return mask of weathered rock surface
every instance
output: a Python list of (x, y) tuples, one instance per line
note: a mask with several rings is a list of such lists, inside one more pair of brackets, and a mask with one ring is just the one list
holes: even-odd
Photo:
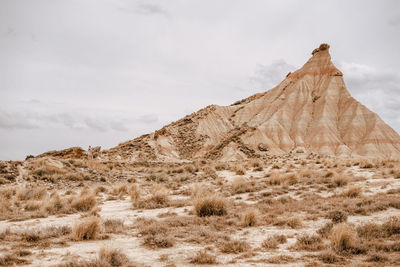
[(105, 152), (106, 155), (135, 160), (179, 160), (199, 158), (205, 158), (225, 160), (236, 160), (283, 154), (293, 151), (302, 151), (342, 157), (400, 157), (400, 136), (377, 115), (354, 99), (347, 90), (341, 72), (332, 64), (328, 44), (323, 44), (312, 52), (312, 56), (302, 68), (290, 74), (276, 87), (266, 92), (257, 94), (228, 106), (211, 105), (182, 119), (172, 123), (151, 134), (145, 135), (117, 146)]

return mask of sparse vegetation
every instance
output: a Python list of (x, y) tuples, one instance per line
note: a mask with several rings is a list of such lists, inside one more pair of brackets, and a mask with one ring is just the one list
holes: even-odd
[(243, 217), (243, 226), (247, 227), (251, 227), (256, 225), (257, 224), (258, 212), (258, 211), (254, 209), (249, 209), (251, 210), (246, 211)]
[(215, 264), (217, 263), (216, 258), (216, 256), (210, 254), (206, 251), (204, 250), (200, 250), (192, 259), (191, 257), (190, 263), (194, 264), (198, 264), (202, 265), (207, 264)]
[(75, 224), (72, 230), (72, 238), (77, 241), (84, 240), (92, 240), (96, 239), (99, 235), (101, 228), (101, 223), (99, 218), (97, 217), (89, 217)]
[(223, 197), (216, 195), (209, 195), (205, 196), (201, 196), (194, 199), (194, 206), (196, 214), (200, 217), (211, 216), (223, 216), (227, 214), (227, 202)]
[[(54, 167), (65, 170), (52, 175), (42, 175), (40, 179), (28, 182), (23, 187), (7, 183), (0, 190), (0, 218), (18, 223), (35, 218), (58, 223), (57, 227), (28, 227), (22, 231), (14, 227), (0, 231), (0, 240), (13, 249), (0, 257), (0, 265), (27, 264), (36, 256), (27, 257), (29, 251), (19, 253), (16, 249), (26, 245), (35, 249), (57, 246), (62, 247), (73, 241), (94, 240), (84, 243), (89, 246), (102, 244), (103, 248), (94, 259), (69, 261), (66, 255), (64, 266), (134, 266), (120, 248), (114, 248), (103, 245), (118, 238), (131, 239), (143, 249), (154, 251), (152, 260), (158, 260), (167, 266), (183, 262), (199, 265), (216, 265), (220, 256), (222, 263), (241, 264), (245, 262), (260, 262), (271, 264), (296, 264), (303, 260), (306, 266), (316, 266), (325, 264), (348, 265), (358, 262), (369, 264), (400, 264), (393, 255), (400, 251), (399, 239), (400, 235), (399, 217), (384, 218), (399, 208), (397, 181), (393, 178), (398, 162), (371, 161), (374, 167), (359, 171), (357, 160), (339, 160), (304, 153), (294, 156), (252, 160), (238, 164), (212, 162), (170, 163), (138, 162), (134, 164), (123, 162), (88, 162), (80, 160), (49, 161)], [(202, 247), (190, 256), (178, 259), (172, 254), (184, 250), (187, 244)], [(67, 221), (72, 213), (82, 217), (69, 227)], [(32, 167), (25, 178), (39, 177)], [(253, 236), (265, 234), (259, 244), (252, 241)], [(66, 217), (66, 224), (61, 227), (56, 217)], [(115, 204), (117, 217), (109, 216)], [(360, 175), (361, 171), (374, 173), (373, 177), (365, 175)], [(133, 209), (121, 216), (131, 202)], [(268, 257), (260, 259), (253, 257), (267, 253)], [(274, 235), (275, 231), (285, 231), (285, 235)], [(236, 171), (242, 169), (244, 173), (237, 177)], [(33, 158), (28, 161), (34, 165), (38, 158)], [(70, 175), (82, 178), (69, 180)], [(375, 223), (368, 217), (379, 218)], [(302, 256), (291, 257), (294, 252)], [(288, 238), (292, 242), (284, 246)], [(63, 186), (73, 184), (73, 188)], [(356, 220), (350, 216), (358, 216)]]
[(244, 252), (249, 250), (250, 249), (250, 245), (247, 242), (238, 240), (233, 240), (231, 241), (227, 241), (222, 243), (220, 247), (221, 247), (221, 251), (224, 253), (232, 253), (236, 254)]

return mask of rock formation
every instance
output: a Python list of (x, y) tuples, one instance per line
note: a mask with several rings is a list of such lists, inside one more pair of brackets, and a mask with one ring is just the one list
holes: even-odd
[(200, 158), (227, 160), (235, 160), (285, 154), (293, 151), (345, 157), (400, 157), (400, 136), (389, 126), (382, 121), (378, 115), (368, 109), (353, 98), (346, 88), (341, 72), (332, 64), (328, 44), (323, 44), (312, 52), (312, 56), (302, 68), (288, 75), (281, 83), (271, 90), (251, 96), (228, 106), (211, 105), (170, 124), (155, 132), (121, 144), (105, 152), (107, 156), (135, 160), (180, 160)]

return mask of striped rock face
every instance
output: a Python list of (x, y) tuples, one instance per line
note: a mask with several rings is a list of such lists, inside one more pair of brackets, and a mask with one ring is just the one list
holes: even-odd
[(212, 105), (172, 123), (153, 133), (131, 140), (105, 152), (108, 156), (136, 160), (140, 159), (153, 160), (178, 160), (202, 158), (225, 160), (237, 160), (264, 157), (268, 155), (280, 155), (292, 152), (306, 152), (343, 157), (363, 157), (400, 158), (400, 136), (377, 115), (361, 104), (351, 96), (345, 85), (342, 72), (332, 64), (328, 44), (322, 44), (319, 48), (315, 49), (312, 56), (302, 68), (290, 74), (276, 87), (266, 92), (257, 94), (228, 106)]

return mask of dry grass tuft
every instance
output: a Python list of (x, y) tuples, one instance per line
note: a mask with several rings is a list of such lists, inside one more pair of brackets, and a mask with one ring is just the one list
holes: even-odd
[(110, 266), (114, 267), (124, 266), (128, 265), (129, 261), (129, 260), (126, 255), (119, 250), (119, 249), (107, 247), (102, 247), (99, 252), (98, 254), (100, 261), (102, 261), (107, 262)]
[(96, 198), (94, 194), (85, 190), (82, 190), (80, 196), (72, 201), (71, 205), (75, 210), (84, 212), (89, 211), (94, 208), (97, 204)]
[(47, 191), (45, 187), (37, 187), (31, 188), (21, 187), (17, 189), (16, 195), (18, 200), (26, 201), (29, 200), (40, 200), (44, 198), (47, 194)]
[(190, 263), (195, 264), (199, 264), (203, 265), (210, 264), (217, 264), (216, 258), (217, 257), (208, 253), (204, 250), (201, 250), (203, 251), (199, 251), (192, 259), (191, 257)]
[(325, 251), (318, 255), (318, 258), (323, 262), (327, 264), (331, 264), (340, 263), (344, 261), (344, 259), (336, 255), (334, 252), (330, 251)]
[(287, 242), (287, 240), (286, 236), (282, 235), (274, 235), (264, 240), (262, 244), (262, 247), (266, 249), (277, 249), (279, 244), (283, 244)]
[(333, 229), (330, 237), (331, 245), (334, 250), (339, 253), (349, 253), (358, 254), (363, 253), (365, 252), (363, 248), (357, 246), (357, 238), (355, 230), (349, 225), (345, 223), (341, 223), (341, 224), (336, 225)]
[(140, 190), (138, 186), (139, 185), (133, 184), (132, 184), (129, 189), (128, 192), (129, 195), (132, 203), (135, 205), (135, 203), (137, 203), (140, 198)]
[(227, 241), (220, 244), (221, 252), (225, 253), (234, 254), (243, 253), (241, 252), (249, 251), (251, 247), (250, 246), (246, 241), (236, 240), (232, 240), (234, 241)]
[(104, 231), (107, 233), (119, 233), (123, 232), (124, 228), (124, 222), (120, 219), (108, 219), (103, 222), (104, 227)]
[(237, 176), (238, 175), (244, 175), (246, 174), (246, 170), (241, 166), (235, 166), (234, 170)]
[(248, 192), (250, 192), (251, 186), (249, 182), (246, 178), (238, 177), (236, 178), (235, 178), (232, 184), (232, 193), (234, 194), (238, 194)]
[(119, 184), (121, 185), (117, 185), (112, 188), (111, 193), (113, 195), (117, 195), (121, 198), (126, 194), (127, 194), (128, 189), (126, 184)]
[(28, 262), (24, 259), (20, 258), (14, 253), (6, 253), (8, 254), (1, 255), (0, 258), (0, 266), (12, 266), (25, 264)]
[(335, 187), (341, 187), (347, 185), (349, 181), (349, 178), (346, 176), (342, 174), (333, 176), (332, 182)]
[(346, 222), (348, 217), (347, 213), (340, 210), (336, 210), (336, 211), (331, 212), (328, 217), (331, 219), (333, 223), (339, 223)]
[(302, 227), (302, 222), (299, 218), (295, 217), (291, 217), (293, 218), (289, 218), (286, 222), (286, 226), (287, 224), (290, 228), (294, 229), (298, 229)]
[(315, 235), (302, 235), (298, 237), (297, 240), (296, 245), (295, 243), (294, 248), (298, 250), (317, 251), (324, 249), (325, 247), (323, 244), (322, 240), (319, 236)]
[(251, 227), (256, 225), (257, 224), (258, 212), (258, 211), (254, 209), (249, 209), (251, 210), (246, 211), (244, 215), (243, 216), (243, 222), (242, 222), (244, 227)]
[(82, 240), (93, 240), (97, 238), (100, 232), (101, 228), (101, 223), (99, 218), (97, 217), (92, 216), (74, 225), (73, 229), (72, 230), (72, 238), (77, 241)]
[(134, 207), (136, 208), (145, 209), (153, 209), (167, 207), (169, 204), (169, 199), (168, 192), (164, 187), (160, 186), (155, 186), (152, 190), (150, 196), (144, 199), (138, 197), (138, 193), (134, 193), (138, 191), (133, 190), (131, 197), (132, 202)]
[(143, 245), (152, 248), (168, 248), (173, 246), (175, 242), (173, 238), (168, 234), (168, 227), (162, 223), (153, 219), (147, 220), (149, 219), (140, 219), (137, 221), (137, 225), (140, 234), (144, 236), (144, 240)]
[(158, 233), (160, 234), (150, 235), (146, 236), (143, 244), (148, 247), (153, 248), (168, 248), (173, 246), (175, 242), (174, 241), (170, 236), (164, 233)]
[(216, 195), (207, 195), (209, 196), (196, 197), (193, 202), (196, 214), (200, 217), (213, 216), (223, 216), (227, 214), (227, 203), (226, 199), (220, 196)]
[(345, 191), (343, 192), (343, 196), (351, 198), (355, 198), (361, 196), (362, 191), (361, 187), (356, 186), (352, 186), (354, 187), (351, 187)]

